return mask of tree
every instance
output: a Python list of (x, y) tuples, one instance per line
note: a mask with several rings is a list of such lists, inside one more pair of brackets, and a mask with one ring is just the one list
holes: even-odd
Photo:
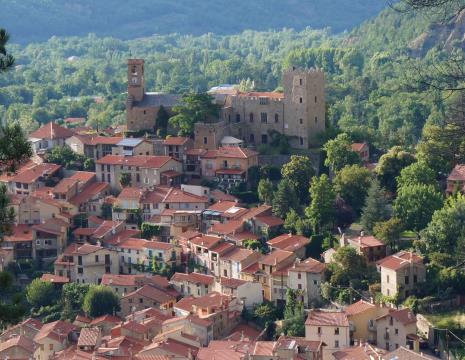
[(7, 189), (6, 184), (0, 183), (0, 242), (4, 236), (9, 234), (11, 232), (11, 228), (15, 221), (15, 213), (13, 208), (9, 206), (10, 202), (10, 199), (7, 193)]
[[(27, 139), (21, 127), (18, 123), (10, 124), (6, 126), (0, 126), (0, 174), (5, 171), (15, 172), (20, 163), (29, 159), (32, 155), (32, 150), (30, 142)], [(1, 125), (1, 118), (0, 123)]]
[(284, 224), (284, 229), (294, 234), (297, 232), (297, 224), (301, 217), (299, 215), (294, 209), (291, 209), (288, 213), (285, 219)]
[(159, 225), (155, 225), (150, 223), (143, 222), (141, 226), (142, 238), (147, 239), (152, 239), (152, 238), (160, 235), (161, 230)]
[(284, 311), (284, 333), (288, 336), (292, 336), (301, 337), (305, 336), (305, 314), (303, 304), (301, 301), (297, 301), (298, 291), (288, 288), (286, 295), (286, 303)]
[(113, 314), (120, 310), (120, 302), (119, 297), (115, 294), (111, 288), (101, 285), (95, 285), (91, 286), (84, 298), (83, 309), (85, 313), (92, 317), (96, 317), (107, 314)]
[(62, 289), (62, 297), (63, 301), (69, 305), (73, 311), (77, 311), (81, 309), (83, 305), (85, 296), (89, 290), (89, 284), (81, 284), (72, 282), (74, 283), (69, 283), (64, 285)]
[(94, 167), (93, 160), (87, 158), (83, 155), (74, 152), (70, 147), (66, 146), (55, 146), (46, 156), (47, 162), (58, 164), (63, 166), (67, 169), (72, 170), (90, 170)]
[(310, 182), (311, 178), (315, 175), (315, 171), (312, 164), (311, 159), (307, 156), (292, 155), (289, 162), (284, 165), (281, 170), (282, 178), (287, 179), (294, 188), (299, 198), (301, 203), (306, 203), (308, 200), (308, 189)]
[(334, 188), (337, 193), (353, 208), (355, 212), (360, 213), (365, 201), (372, 177), (371, 173), (367, 168), (357, 165), (352, 165), (350, 166), (346, 166), (339, 171), (337, 173), (334, 179)]
[(12, 286), (13, 282), (13, 276), (10, 272), (6, 271), (0, 271), (0, 288), (4, 290), (2, 291), (6, 291)]
[(361, 222), (362, 225), (365, 230), (372, 231), (375, 223), (386, 220), (388, 217), (387, 205), (386, 196), (384, 191), (381, 187), (379, 182), (377, 179), (373, 179), (368, 189), (367, 195), (365, 200), (365, 204), (362, 211)]
[(247, 239), (243, 241), (242, 244), (244, 248), (252, 250), (256, 250), (262, 253), (264, 253), (265, 250), (263, 245), (261, 241), (256, 239)]
[(398, 192), (402, 187), (406, 186), (418, 184), (430, 185), (437, 186), (436, 173), (425, 163), (419, 161), (408, 166), (401, 170), (400, 175), (396, 178), (397, 182)]
[(194, 124), (198, 122), (209, 122), (211, 118), (216, 119), (219, 115), (219, 106), (214, 102), (214, 98), (210, 95), (206, 93), (188, 93), (183, 95), (179, 105), (178, 105), (173, 108), (174, 116), (169, 119), (169, 123), (175, 128), (179, 129), (179, 135), (184, 136), (188, 136), (192, 134), (194, 129)]
[(10, 36), (6, 30), (2, 28), (0, 28), (0, 73), (4, 72), (13, 67), (15, 60), (13, 56), (6, 51), (6, 46), (9, 40)]
[(161, 105), (157, 114), (156, 122), (156, 126), (157, 132), (156, 130), (157, 135), (161, 138), (165, 138), (167, 133), (167, 129), (169, 120), (169, 115), (164, 106), (162, 105)]
[(26, 299), (32, 306), (36, 307), (40, 307), (48, 305), (53, 304), (56, 299), (57, 294), (53, 283), (48, 281), (44, 281), (36, 277), (26, 288)]
[(388, 153), (384, 154), (380, 159), (375, 171), (380, 181), (381, 185), (391, 192), (395, 192), (397, 188), (396, 178), (399, 176), (402, 169), (410, 165), (416, 161), (414, 156), (410, 153), (405, 151), (399, 146), (395, 146), (388, 151)]
[(338, 135), (335, 139), (328, 141), (323, 147), (326, 153), (326, 158), (324, 164), (328, 167), (334, 172), (336, 172), (344, 167), (348, 165), (359, 164), (361, 160), (358, 154), (352, 150), (350, 138), (347, 134), (343, 133)]
[(397, 218), (401, 219), (405, 227), (418, 233), (427, 226), (436, 210), (440, 209), (443, 205), (443, 197), (441, 193), (437, 191), (435, 187), (431, 185), (412, 185), (408, 186), (402, 187), (394, 203), (394, 214)]
[(465, 240), (465, 195), (457, 194), (456, 196), (452, 196), (447, 199), (443, 208), (435, 212), (431, 221), (421, 234), (421, 238), (424, 240), (428, 252), (439, 252), (451, 254), (456, 258), (461, 260), (465, 260), (465, 256), (461, 247)]
[(270, 180), (266, 179), (261, 179), (258, 184), (258, 195), (261, 202), (267, 204), (272, 204), (273, 200), (273, 195), (274, 189), (273, 184)]
[(277, 311), (275, 307), (272, 303), (267, 302), (257, 306), (254, 310), (254, 317), (259, 324), (263, 327), (267, 326), (271, 323), (277, 320)]
[(397, 246), (397, 242), (400, 238), (402, 232), (404, 228), (402, 221), (399, 219), (394, 217), (386, 221), (380, 222), (375, 222), (373, 229), (373, 233), (375, 237), (382, 241), (392, 249), (395, 249)]
[(294, 188), (287, 179), (282, 179), (278, 185), (277, 190), (274, 195), (273, 204), (273, 214), (281, 218), (285, 218), (290, 210), (293, 209), (297, 210), (299, 206), (299, 202)]
[(331, 183), (327, 175), (324, 174), (319, 177), (313, 177), (310, 187), (310, 195), (311, 201), (310, 206), (305, 209), (306, 216), (310, 219), (314, 232), (316, 233), (333, 224), (335, 213), (335, 204), (336, 196)]
[(120, 184), (123, 188), (125, 187), (129, 187), (131, 184), (132, 179), (131, 178), (131, 174), (129, 173), (121, 173), (119, 180)]

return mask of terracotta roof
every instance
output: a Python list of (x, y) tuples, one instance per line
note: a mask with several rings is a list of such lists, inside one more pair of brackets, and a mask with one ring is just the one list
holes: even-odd
[(298, 250), (304, 247), (310, 243), (310, 239), (303, 236), (297, 235), (287, 234), (283, 234), (268, 241), (267, 243), (270, 247), (274, 248), (293, 252)]
[(74, 135), (74, 132), (71, 130), (61, 126), (53, 122), (49, 122), (30, 134), (28, 138), (49, 139), (47, 140), (63, 138), (68, 138)]
[(201, 284), (206, 285), (212, 285), (214, 281), (214, 276), (198, 273), (193, 272), (188, 274), (182, 273), (178, 273), (177, 271), (172, 277), (170, 281), (178, 282), (182, 282), (184, 281), (188, 282)]
[(220, 157), (223, 158), (237, 158), (246, 159), (254, 156), (258, 156), (257, 152), (247, 148), (243, 148), (235, 146), (225, 146), (219, 148), (216, 150), (210, 150), (206, 153), (201, 156), (203, 158), (216, 158)]
[(112, 315), (108, 315), (108, 314), (96, 318), (92, 320), (90, 324), (93, 326), (99, 325), (103, 323), (112, 323), (116, 324), (121, 322), (121, 319), (118, 317)]
[(216, 189), (210, 191), (210, 195), (217, 201), (231, 201), (238, 202), (238, 198), (235, 197), (235, 196), (228, 194), (227, 194), (222, 191)]
[(145, 360), (160, 360), (152, 357), (152, 353), (148, 358), (148, 354), (144, 354), (154, 349), (160, 349), (162, 354), (166, 354), (172, 358), (173, 355), (177, 358), (187, 359), (190, 352), (195, 358), (199, 348), (181, 342), (173, 339), (168, 339), (151, 344), (146, 347), (137, 355), (138, 359)]
[(225, 305), (225, 302), (231, 300), (231, 296), (223, 295), (217, 292), (212, 292), (208, 294), (200, 297), (193, 298), (195, 297), (185, 297), (179, 301), (173, 306), (183, 309), (187, 311), (192, 311), (192, 307), (195, 306), (202, 307), (219, 308)]
[(44, 324), (38, 333), (34, 336), (34, 342), (38, 342), (45, 338), (50, 338), (56, 340), (60, 342), (67, 337), (69, 333), (77, 329), (75, 326), (68, 322), (59, 320), (51, 323)]
[(287, 350), (291, 349), (295, 346), (297, 346), (301, 349), (306, 352), (316, 352), (320, 351), (325, 344), (321, 341), (313, 341), (307, 340), (302, 337), (297, 337), (285, 336), (281, 335), (276, 342), (275, 349), (280, 349)]
[(164, 145), (175, 145), (180, 146), (185, 144), (190, 139), (187, 137), (167, 137), (163, 142)]
[(73, 179), (83, 183), (86, 183), (90, 181), (96, 177), (96, 174), (93, 172), (80, 171), (76, 171), (73, 175), (69, 177), (69, 179)]
[(165, 203), (208, 203), (209, 201), (207, 197), (201, 196), (196, 195), (179, 189), (174, 188), (170, 188), (168, 192), (164, 198), (162, 202)]
[(120, 142), (122, 138), (120, 137), (112, 137), (93, 135), (75, 135), (75, 137), (79, 139), (83, 144), (92, 146), (99, 145), (116, 145)]
[(362, 150), (365, 145), (368, 145), (365, 143), (352, 143), (351, 145), (351, 149), (356, 152), (358, 152), (362, 151)]
[(93, 183), (87, 186), (81, 191), (76, 195), (69, 200), (70, 203), (79, 206), (79, 205), (87, 202), (93, 198), (95, 196), (103, 192), (108, 189), (109, 189), (110, 185), (107, 183), (97, 182), (99, 183)]
[[(366, 360), (379, 359), (379, 355), (383, 355), (386, 351), (374, 348), (370, 345), (366, 344), (367, 345), (349, 347), (332, 353), (333, 357), (337, 360)], [(404, 358), (398, 358), (403, 359)]]
[(459, 164), (457, 165), (456, 165), (449, 175), (448, 178), (449, 181), (465, 181), (465, 164)]
[(52, 218), (45, 221), (45, 222), (41, 224), (35, 225), (33, 227), (34, 230), (43, 232), (56, 235), (62, 235), (63, 233), (62, 228), (64, 227), (66, 233), (66, 230), (70, 225), (63, 220), (56, 218)]
[(398, 310), (394, 309), (390, 309), (388, 313), (384, 315), (379, 317), (376, 319), (377, 321), (385, 318), (390, 316), (391, 317), (403, 324), (406, 325), (413, 323), (416, 323), (417, 320), (415, 314), (408, 309), (404, 309)]
[(309, 314), (305, 323), (306, 325), (315, 326), (329, 326), (346, 327), (350, 326), (346, 315), (344, 312), (326, 311), (318, 310), (310, 310)]
[(147, 190), (147, 189), (140, 188), (136, 187), (124, 187), (120, 193), (117, 198), (120, 199), (134, 199), (140, 201), (142, 197), (143, 197)]
[(69, 124), (71, 124), (82, 123), (86, 121), (86, 119), (82, 117), (69, 117), (64, 119), (64, 123)]
[(45, 281), (49, 281), (53, 283), (62, 284), (69, 283), (69, 278), (63, 276), (59, 276), (54, 274), (43, 274), (41, 278), (41, 280)]
[(275, 347), (276, 343), (277, 342), (267, 341), (255, 341), (255, 346), (253, 351), (253, 355), (258, 356), (273, 356), (273, 351)]
[(97, 346), (100, 335), (100, 330), (97, 326), (93, 328), (84, 328), (81, 330), (77, 345), (78, 347), (83, 346)]
[(376, 247), (385, 246), (385, 244), (384, 243), (373, 236), (368, 236), (364, 235), (366, 236), (360, 236), (357, 238), (351, 239), (347, 239), (355, 245), (364, 248)]
[(274, 216), (270, 215), (268, 216), (258, 216), (257, 215), (256, 220), (261, 222), (271, 227), (279, 226), (284, 224), (284, 222), (281, 218)]
[(295, 262), (293, 266), (289, 269), (289, 271), (298, 272), (302, 272), (313, 273), (318, 274), (324, 272), (326, 268), (326, 265), (312, 258), (308, 258), (304, 260), (303, 261)]
[(111, 286), (136, 286), (136, 281), (139, 276), (140, 278), (140, 275), (128, 275), (108, 274), (103, 274), (101, 282), (102, 285)]
[(397, 349), (383, 356), (383, 360), (390, 360), (394, 359), (405, 360), (431, 360), (436, 359), (438, 358), (431, 357), (422, 353), (418, 353), (406, 348), (401, 346)]
[(4, 236), (4, 241), (7, 242), (32, 242), (33, 238), (32, 227), (31, 225), (21, 224), (17, 225), (13, 225), (11, 228), (11, 234), (6, 236)]
[(189, 230), (187, 231), (177, 235), (178, 238), (182, 238), (188, 240), (190, 240), (194, 238), (198, 237), (202, 235), (201, 233), (195, 230)]
[(262, 206), (255, 207), (248, 209), (247, 213), (242, 216), (243, 221), (244, 220), (248, 220), (259, 216), (267, 216), (272, 215), (272, 207), (268, 205), (260, 205)]
[(254, 274), (260, 269), (258, 261), (254, 263), (245, 268), (243, 268), (241, 272), (249, 274)]
[(221, 285), (226, 287), (235, 289), (244, 284), (248, 282), (247, 281), (238, 279), (222, 277), (221, 276), (220, 281)]
[(103, 249), (105, 249), (101, 246), (99, 246), (86, 243), (80, 246), (75, 250), (74, 254), (79, 255), (87, 255)]
[(247, 170), (235, 169), (219, 169), (215, 171), (216, 174), (231, 175), (241, 175), (245, 173), (246, 171)]
[(207, 150), (198, 148), (199, 149), (190, 149), (186, 151), (186, 154), (192, 156), (201, 156), (206, 154), (207, 152)]
[(212, 252), (218, 253), (221, 257), (224, 253), (225, 254), (232, 250), (236, 247), (234, 244), (228, 242), (224, 242), (216, 245), (212, 248), (210, 249), (208, 249)]
[(138, 236), (140, 236), (140, 230), (127, 229), (123, 229), (123, 230), (115, 234), (109, 238), (102, 241), (106, 244), (115, 246), (129, 238), (134, 238)]
[(59, 194), (67, 193), (69, 189), (78, 184), (78, 181), (74, 179), (68, 178), (64, 178), (53, 188), (53, 192), (56, 193), (61, 193)]
[(201, 235), (203, 236), (196, 237), (190, 240), (191, 243), (195, 245), (205, 247), (209, 249), (216, 245), (218, 242), (222, 241), (222, 238), (217, 236), (207, 235)]
[(249, 325), (244, 323), (240, 323), (231, 330), (231, 334), (227, 337), (226, 336), (225, 340), (234, 341), (238, 341), (242, 338), (246, 338), (243, 340), (252, 342), (256, 339), (257, 339), (260, 334), (260, 331), (253, 327)]
[(25, 336), (19, 335), (21, 336), (16, 336), (4, 341), (0, 342), (0, 352), (1, 352), (5, 351), (14, 347), (18, 347), (23, 349), (30, 353), (30, 355), (32, 355), (34, 351), (34, 344), (33, 340)]
[(236, 247), (226, 254), (222, 256), (221, 260), (227, 260), (231, 261), (240, 262), (246, 259), (251, 256), (255, 253), (253, 250)]
[(209, 231), (210, 233), (214, 233), (222, 235), (226, 235), (242, 231), (243, 229), (243, 222), (239, 220), (232, 220), (226, 223), (216, 223), (211, 227)]
[(238, 95), (238, 96), (243, 97), (263, 97), (275, 99), (284, 99), (284, 93), (278, 92), (240, 92)]
[(134, 321), (131, 320), (124, 323), (123, 323), (121, 327), (130, 331), (141, 334), (146, 334), (144, 333), (148, 332), (148, 328), (144, 325), (138, 323)]
[(148, 155), (136, 156), (109, 155), (108, 155), (96, 161), (97, 164), (120, 165), (133, 166), (147, 168), (153, 168), (157, 169), (162, 167), (173, 158), (166, 156), (152, 156)]
[(123, 299), (126, 298), (134, 296), (134, 295), (146, 297), (147, 298), (156, 301), (161, 304), (171, 301), (176, 299), (174, 297), (159, 289), (153, 286), (149, 285), (144, 285), (138, 289), (124, 296)]
[(250, 239), (254, 240), (258, 240), (259, 238), (260, 237), (248, 231), (243, 231), (233, 234), (228, 234), (228, 238), (234, 241), (239, 242)]
[(61, 165), (54, 164), (50, 163), (43, 163), (41, 164), (36, 164), (30, 167), (24, 168), (24, 167), (19, 169), (16, 175), (11, 177), (10, 181), (29, 184), (36, 182), (40, 178), (44, 176), (50, 176), (57, 172), (61, 167)]
[(74, 323), (78, 322), (86, 324), (90, 324), (92, 321), (92, 319), (86, 316), (78, 314), (75, 318)]
[(259, 261), (261, 264), (274, 266), (278, 265), (285, 260), (289, 258), (294, 257), (294, 253), (287, 251), (277, 249), (279, 250), (275, 250), (270, 253), (266, 255)]
[(402, 251), (387, 257), (377, 262), (378, 265), (395, 271), (399, 270), (407, 266), (410, 266), (411, 263), (419, 264), (423, 264), (423, 258), (411, 252)]
[(237, 205), (238, 204), (234, 201), (219, 201), (214, 204), (210, 206), (207, 210), (221, 212), (223, 212)]
[(348, 306), (344, 310), (348, 316), (356, 315), (372, 309), (376, 308), (376, 305), (369, 302), (363, 300), (359, 300), (359, 301)]

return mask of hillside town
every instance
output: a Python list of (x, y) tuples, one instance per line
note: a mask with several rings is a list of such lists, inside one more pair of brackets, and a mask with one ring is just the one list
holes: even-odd
[[(145, 92), (143, 59), (128, 59), (127, 123), (116, 128), (95, 129), (85, 126), (85, 119), (73, 118), (49, 122), (26, 136), (33, 152), (13, 170), (4, 170), (0, 176), (14, 220), (0, 244), (0, 271), (15, 274), (15, 286), (25, 287), (32, 310), (15, 321), (0, 322), (0, 359), (67, 359), (204, 360), (219, 359), (284, 360), (423, 360), (445, 358), (447, 351), (427, 311), (463, 307), (465, 299), (461, 293), (450, 292), (447, 299), (424, 300), (431, 297), (431, 265), (447, 261), (421, 251), (419, 235), (432, 219), (416, 227), (417, 218), (407, 220), (412, 226), (392, 235), (398, 225), (383, 214), (392, 207), (402, 220), (402, 190), (393, 202), (395, 188), (379, 197), (374, 179), (383, 159), (372, 152), (373, 146), (366, 142), (349, 142), (339, 136), (335, 141), (346, 160), (330, 160), (331, 149), (325, 145), (328, 174), (321, 172), (322, 155), (314, 151), (320, 135), (326, 130), (325, 74), (319, 69), (290, 68), (283, 73), (283, 92), (244, 91), (230, 84), (212, 88), (205, 99), (219, 112), (217, 118), (210, 112), (194, 123), (186, 123), (180, 117), (191, 101), (182, 95)], [(465, 164), (456, 164), (442, 182), (430, 186), (441, 202), (434, 210), (442, 209), (442, 198), (459, 198), (465, 190)], [(326, 187), (332, 180), (344, 190), (340, 174), (352, 166), (365, 175), (364, 182), (350, 185), (366, 192), (363, 196)], [(385, 174), (385, 188), (397, 175), (397, 185), (417, 179), (414, 173)], [(279, 147), (285, 137), (294, 155), (267, 154), (265, 150)], [(372, 230), (384, 224), (386, 231)], [(441, 272), (443, 284), (450, 280)]]

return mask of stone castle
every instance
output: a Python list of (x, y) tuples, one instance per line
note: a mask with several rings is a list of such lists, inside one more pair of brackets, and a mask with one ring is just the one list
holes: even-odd
[[(195, 148), (215, 149), (225, 136), (232, 136), (242, 140), (251, 145), (270, 144), (270, 134), (274, 131), (287, 136), (293, 148), (307, 149), (315, 142), (317, 134), (325, 131), (325, 79), (323, 71), (318, 69), (305, 70), (293, 68), (283, 72), (283, 84), (284, 92), (242, 92), (231, 87), (225, 88), (218, 88), (211, 92), (217, 102), (221, 107), (220, 119), (216, 122), (210, 123), (196, 123), (195, 128)], [(156, 129), (156, 118), (161, 105), (169, 112), (180, 99), (178, 95), (151, 93), (146, 93), (144, 87), (144, 61), (139, 59), (129, 59), (128, 64), (128, 82), (127, 125), (128, 131), (152, 130)]]

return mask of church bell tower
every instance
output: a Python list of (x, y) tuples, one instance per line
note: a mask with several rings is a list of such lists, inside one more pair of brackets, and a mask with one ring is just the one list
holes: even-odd
[(140, 102), (144, 97), (145, 90), (144, 87), (144, 59), (128, 59), (128, 97), (130, 97), (135, 101)]

